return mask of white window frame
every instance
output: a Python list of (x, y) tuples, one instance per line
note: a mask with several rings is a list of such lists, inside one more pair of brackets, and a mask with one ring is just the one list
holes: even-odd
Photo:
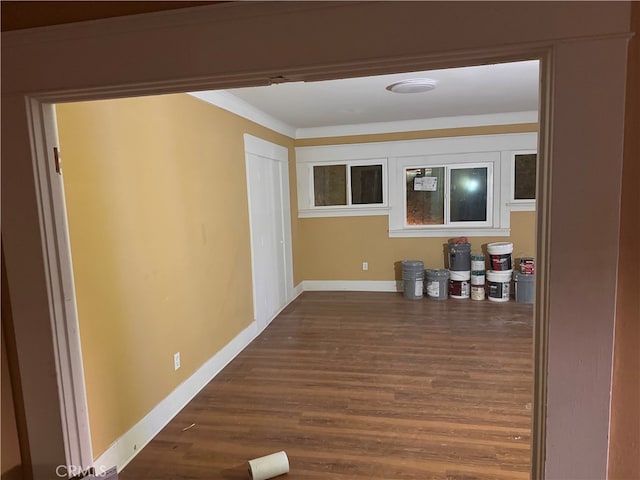
[(508, 205), (511, 211), (536, 211), (536, 199), (515, 199), (515, 157), (518, 155), (538, 154), (537, 150), (518, 150), (510, 152), (510, 197)]
[[(390, 159), (390, 164), (394, 165), (390, 177), (390, 196), (391, 206), (389, 216), (389, 237), (424, 237), (509, 235), (509, 227), (501, 228), (499, 184), (501, 157), (500, 152), (493, 152), (477, 152), (419, 156), (420, 157), (398, 157)], [(445, 223), (440, 225), (407, 225), (407, 205), (406, 170), (414, 168), (436, 168), (445, 167)], [(487, 220), (482, 222), (450, 222), (450, 177), (451, 169), (475, 168), (488, 168), (487, 189)]]
[[(389, 237), (506, 236), (510, 235), (510, 214), (512, 210), (535, 210), (535, 206), (512, 203), (513, 152), (537, 152), (538, 136), (536, 132), (480, 135), (413, 140), (296, 147), (298, 218), (315, 217), (389, 215)], [(492, 189), (493, 197), (491, 226), (470, 226), (467, 221), (462, 225), (430, 226), (426, 228), (405, 228), (404, 185), (404, 165), (422, 164), (427, 156), (433, 163), (449, 163), (451, 153), (462, 157), (456, 163), (485, 163), (489, 155), (493, 164)], [(319, 207), (314, 207), (312, 165), (350, 164), (356, 165), (364, 162), (383, 163), (383, 196), (384, 204)], [(403, 162), (413, 157), (413, 161)]]
[[(464, 228), (473, 227), (491, 227), (493, 223), (494, 198), (493, 191), (493, 169), (494, 165), (493, 162), (477, 162), (473, 163), (453, 163), (412, 165), (403, 167), (403, 178), (406, 178), (406, 171), (411, 169), (428, 168), (445, 168), (444, 215), (444, 223), (440, 225), (409, 225), (407, 222), (407, 185), (405, 180), (403, 183), (403, 191), (404, 227), (408, 229), (437, 228), (441, 228), (460, 227)], [(451, 221), (450, 213), (451, 209), (451, 171), (458, 169), (466, 169), (469, 168), (487, 168), (487, 198), (486, 221), (459, 221), (457, 222)]]
[[(368, 159), (340, 160), (314, 161), (306, 162), (302, 165), (298, 164), (298, 189), (299, 209), (298, 214), (299, 218), (319, 217), (361, 216), (386, 215), (388, 211), (388, 197), (387, 158), (370, 158)], [(315, 206), (314, 173), (314, 166), (336, 166), (345, 166), (346, 170), (347, 205)], [(351, 167), (370, 165), (380, 165), (382, 169), (382, 203), (362, 204), (352, 204)], [(301, 176), (307, 180), (301, 182)]]

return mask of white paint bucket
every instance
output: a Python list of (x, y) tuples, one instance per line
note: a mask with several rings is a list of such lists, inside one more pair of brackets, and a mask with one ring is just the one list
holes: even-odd
[(490, 301), (499, 302), (505, 302), (509, 301), (511, 277), (512, 277), (512, 270), (502, 271), (493, 271), (491, 270), (486, 272), (487, 284), (487, 296)]
[(512, 271), (512, 258), (513, 244), (509, 242), (496, 242), (487, 244), (487, 250), (490, 256), (491, 271)]
[(450, 271), (449, 284), (449, 297), (457, 299), (464, 299), (469, 298), (470, 294), (470, 281), (471, 271)]

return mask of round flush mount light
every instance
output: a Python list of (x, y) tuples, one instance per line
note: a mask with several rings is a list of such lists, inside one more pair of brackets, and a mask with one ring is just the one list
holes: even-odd
[(417, 93), (426, 92), (435, 89), (438, 81), (427, 78), (415, 78), (399, 81), (387, 86), (386, 89), (395, 93)]

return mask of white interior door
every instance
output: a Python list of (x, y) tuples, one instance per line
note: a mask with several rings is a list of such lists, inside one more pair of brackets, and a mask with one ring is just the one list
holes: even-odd
[(292, 278), (291, 245), (288, 170), (288, 152), (285, 148), (245, 134), (245, 148), (251, 239), (253, 278), (254, 315), (260, 330), (266, 327), (274, 317), (278, 314), (291, 298), (293, 289)]

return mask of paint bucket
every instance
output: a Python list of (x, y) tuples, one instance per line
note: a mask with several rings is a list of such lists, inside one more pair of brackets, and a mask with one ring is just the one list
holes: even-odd
[(475, 255), (471, 255), (471, 271), (483, 271), (486, 269), (485, 266), (485, 256), (481, 254), (473, 254)]
[(480, 285), (484, 286), (485, 282), (485, 270), (480, 270), (482, 271), (471, 271), (471, 285)]
[(428, 299), (439, 300), (446, 300), (448, 297), (448, 289), (449, 271), (445, 269), (426, 269), (426, 291)]
[(512, 277), (512, 270), (502, 271), (494, 271), (490, 270), (486, 272), (487, 284), (487, 296), (490, 301), (499, 302), (509, 302), (511, 275)]
[(513, 275), (515, 290), (515, 298), (516, 302), (523, 303), (533, 304), (535, 300), (535, 275), (531, 274), (526, 274), (516, 271)]
[(495, 242), (487, 245), (487, 250), (490, 256), (491, 271), (508, 271), (512, 270), (512, 258), (513, 244), (509, 242)]
[[(484, 300), (485, 298), (485, 286), (484, 284), (480, 285), (473, 285), (472, 283), (471, 288), (471, 299), (474, 300)], [(472, 278), (473, 280), (473, 275)]]
[(535, 274), (535, 262), (534, 258), (530, 257), (524, 257), (520, 259), (520, 272), (525, 275), (531, 275)]
[(424, 283), (424, 262), (417, 260), (406, 260), (402, 262), (402, 275), (404, 283), (404, 298), (411, 299), (419, 299), (423, 298), (424, 288), (423, 281)]
[(454, 271), (470, 271), (471, 269), (470, 259), (471, 245), (468, 243), (448, 243), (449, 253), (449, 270)]
[(450, 271), (449, 282), (449, 297), (459, 299), (464, 299), (469, 298), (470, 294), (470, 271)]

